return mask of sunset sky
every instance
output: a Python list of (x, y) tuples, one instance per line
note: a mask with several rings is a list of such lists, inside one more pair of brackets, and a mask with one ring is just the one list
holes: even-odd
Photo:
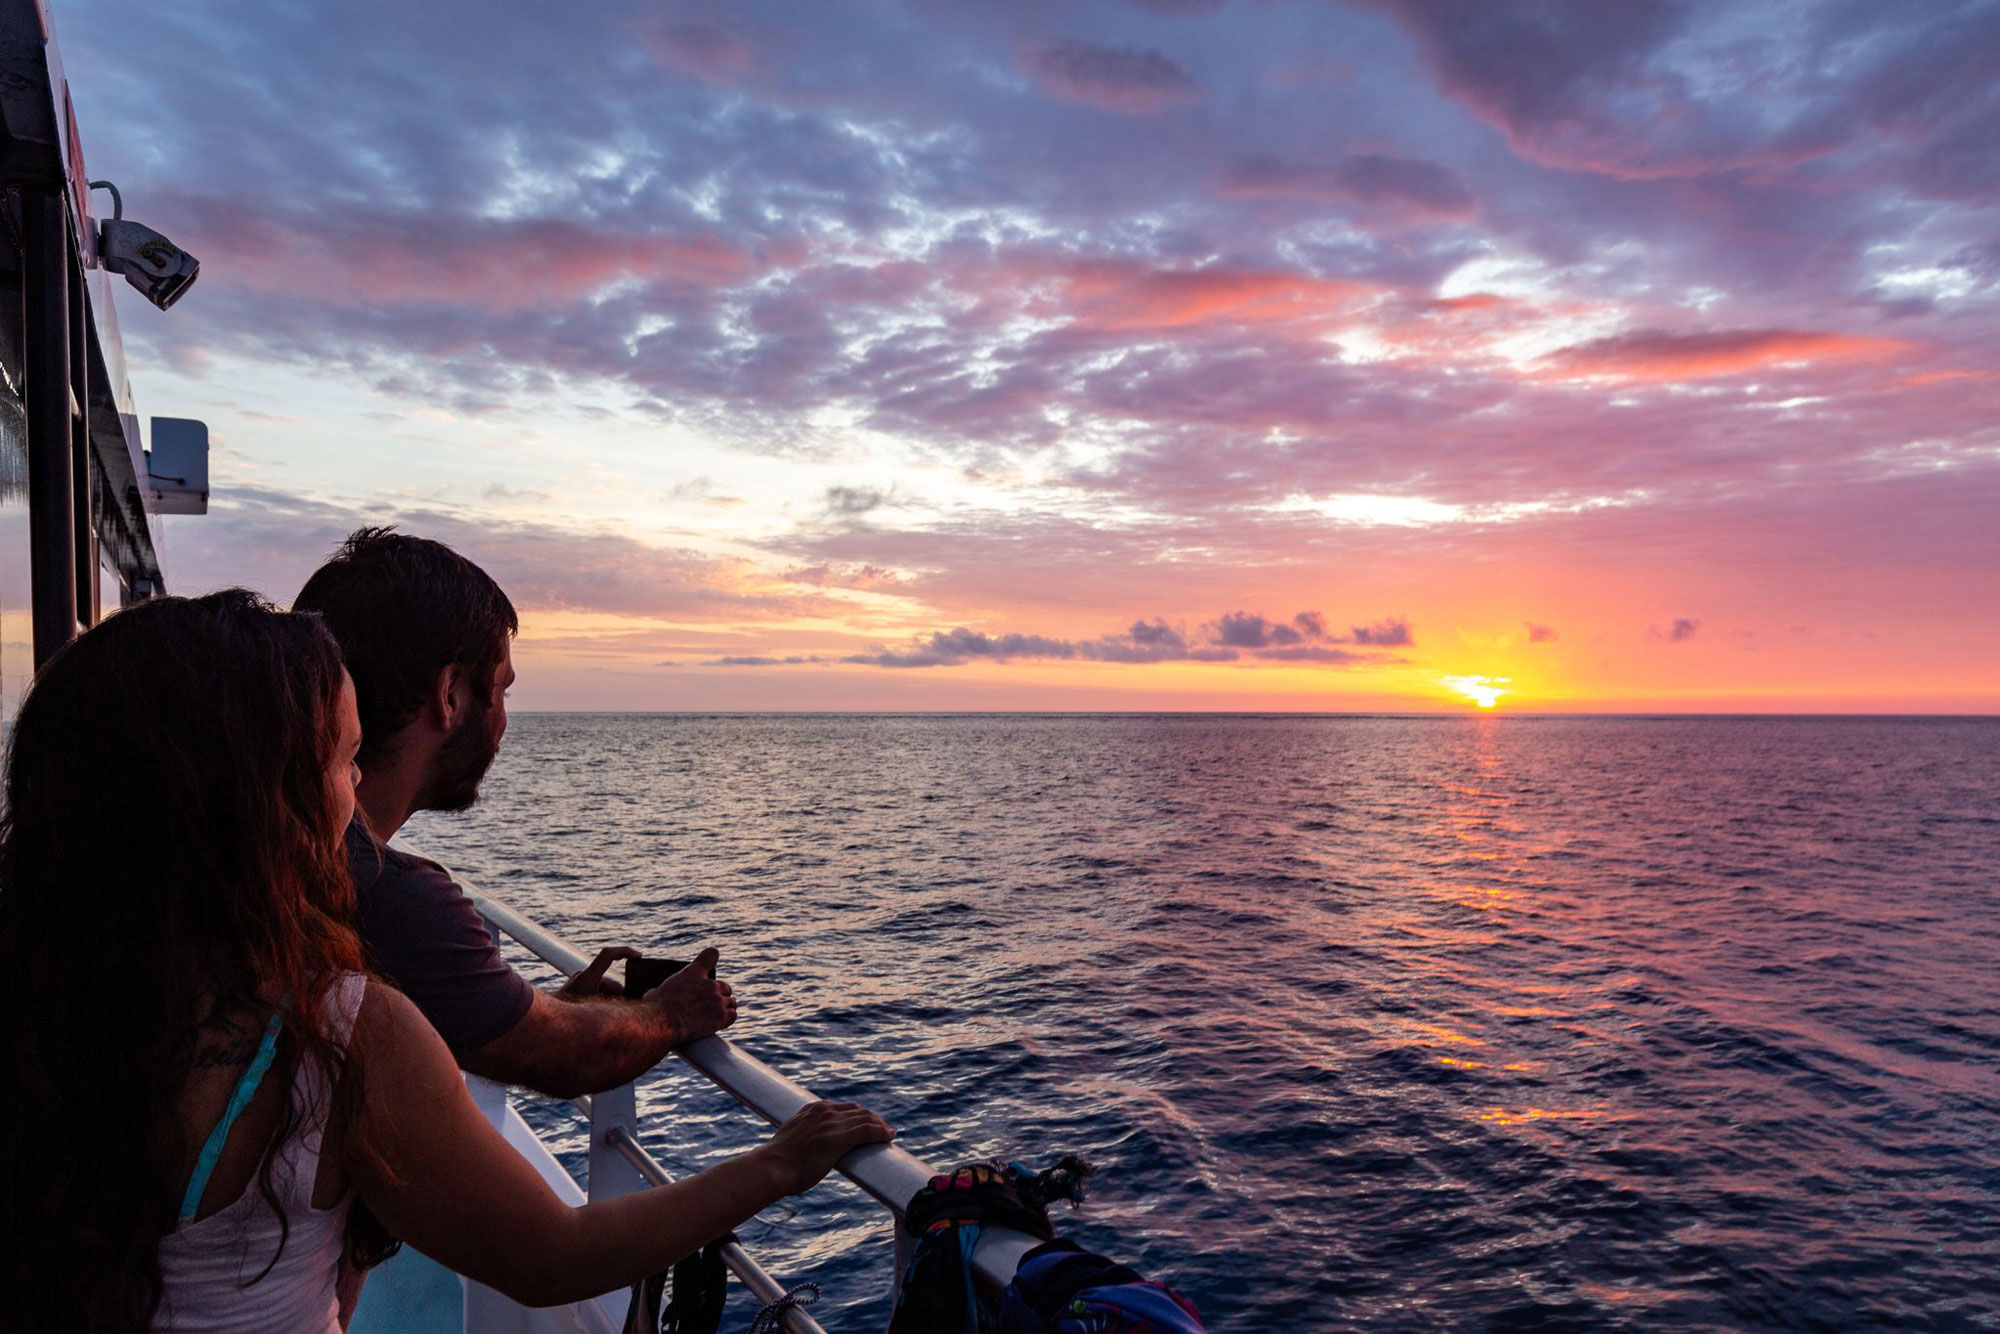
[(285, 601), (345, 530), (382, 521), (449, 542), (495, 573), (523, 611), (515, 708), (1471, 709), (1484, 692), (1502, 709), (2000, 712), (2000, 4), (1445, 0), (858, 0), (853, 4), (54, 0), (90, 172), (119, 183), (129, 212), (200, 255), (201, 283), (166, 315), (128, 294), (119, 308), (142, 412), (205, 418), (214, 432), (212, 513), (166, 523), (171, 591), (247, 583)]

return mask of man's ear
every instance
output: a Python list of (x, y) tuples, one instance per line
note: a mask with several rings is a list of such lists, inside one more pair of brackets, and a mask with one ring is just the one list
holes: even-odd
[(450, 664), (441, 670), (434, 682), (427, 704), (434, 721), (440, 730), (447, 733), (453, 730), (469, 705), (469, 685), (464, 668), (457, 664)]

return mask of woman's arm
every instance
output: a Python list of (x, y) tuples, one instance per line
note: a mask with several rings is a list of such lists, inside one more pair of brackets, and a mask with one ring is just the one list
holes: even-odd
[(448, 1049), (411, 1003), (392, 988), (370, 983), (357, 1021), (354, 1050), (363, 1081), (363, 1106), (338, 1148), (341, 1164), (365, 1201), (391, 1232), (445, 1265), (528, 1305), (552, 1305), (578, 1300), (629, 1285), (691, 1253), (784, 1196), (810, 1187), (854, 1146), (891, 1139), (891, 1130), (871, 1113), (849, 1104), (821, 1102), (806, 1106), (762, 1146), (683, 1181), (573, 1208), (564, 1204), (475, 1108)]

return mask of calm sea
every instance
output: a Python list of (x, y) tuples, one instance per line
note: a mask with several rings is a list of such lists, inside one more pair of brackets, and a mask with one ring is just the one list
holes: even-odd
[[(414, 822), (411, 839), (583, 947), (625, 942), (681, 954), (714, 943), (744, 1006), (734, 1039), (821, 1093), (867, 1102), (931, 1163), (1082, 1152), (1100, 1168), (1089, 1203), (1064, 1231), (1177, 1286), (1219, 1331), (2000, 1328), (2000, 720), (1376, 718), (1209, 716), (527, 716), (516, 718), (477, 810)], [(743, 1228), (744, 1243), (783, 1279), (824, 1285), (818, 1316), (836, 1334), (885, 1327), (892, 1238), (882, 1211), (839, 1180)], [(670, 1062), (641, 1088), (649, 1148), (680, 1174), (764, 1133), (717, 1090)], [(573, 1117), (533, 1110), (579, 1165), (583, 1138)], [(747, 1325), (753, 1305), (736, 1296), (726, 1328)]]

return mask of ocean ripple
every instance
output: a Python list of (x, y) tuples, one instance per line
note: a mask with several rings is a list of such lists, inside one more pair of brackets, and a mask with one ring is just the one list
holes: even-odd
[[(516, 718), (478, 809), (412, 822), (412, 840), (585, 949), (621, 942), (679, 955), (713, 943), (744, 1005), (734, 1039), (824, 1094), (867, 1101), (932, 1163), (1083, 1151), (1101, 1167), (1087, 1208), (1058, 1223), (1085, 1244), (1132, 1262), (1190, 1295), (1216, 1331), (2000, 1329), (2000, 967), (2000, 724), (1994, 720), (530, 715)], [(838, 1179), (743, 1228), (745, 1243), (787, 1282), (819, 1281), (830, 1330), (881, 1329), (890, 1305), (891, 1237), (882, 1211)], [(676, 1173), (694, 1172), (765, 1133), (706, 1082), (671, 1061), (642, 1082), (646, 1144)], [(532, 1102), (527, 1112), (580, 1171), (584, 1129), (567, 1110)]]

